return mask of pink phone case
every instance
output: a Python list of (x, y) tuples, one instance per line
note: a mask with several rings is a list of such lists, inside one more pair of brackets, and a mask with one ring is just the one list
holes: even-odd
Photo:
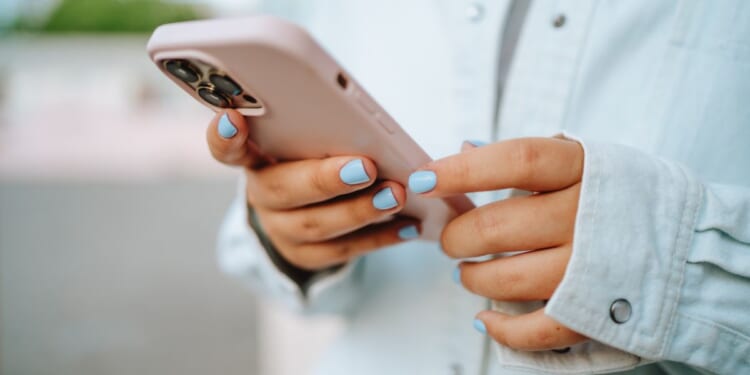
[[(210, 64), (227, 74), (259, 101), (260, 108), (244, 108), (239, 111), (252, 119), (251, 136), (263, 152), (279, 160), (296, 160), (339, 155), (362, 155), (373, 159), (378, 167), (380, 179), (390, 179), (406, 185), (410, 173), (431, 160), (428, 156), (396, 122), (303, 29), (287, 21), (268, 16), (257, 16), (249, 18), (197, 21), (163, 25), (154, 32), (147, 47), (150, 57), (165, 74), (192, 96), (215, 111), (221, 110), (204, 102), (191, 86), (167, 72), (162, 62), (168, 59), (194, 59)], [(453, 217), (474, 207), (471, 201), (464, 195), (441, 199), (426, 199), (408, 191), (406, 205), (402, 213), (422, 220), (422, 238), (437, 240), (445, 223)]]

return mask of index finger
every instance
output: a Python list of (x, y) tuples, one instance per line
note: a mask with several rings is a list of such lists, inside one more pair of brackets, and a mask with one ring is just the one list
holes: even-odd
[(436, 197), (463, 193), (514, 188), (539, 192), (559, 190), (570, 186), (581, 180), (583, 166), (583, 149), (577, 142), (551, 138), (521, 138), (496, 143), (468, 150), (459, 154), (431, 162), (409, 176), (409, 188), (414, 192)]

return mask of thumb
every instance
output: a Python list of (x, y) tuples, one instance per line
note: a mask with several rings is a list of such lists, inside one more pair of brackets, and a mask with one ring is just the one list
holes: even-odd
[(274, 162), (271, 157), (264, 155), (250, 137), (250, 125), (245, 117), (240, 113), (234, 110), (227, 110), (216, 114), (207, 129), (206, 136), (207, 142), (211, 153), (215, 159), (224, 164), (249, 167), (256, 167)]

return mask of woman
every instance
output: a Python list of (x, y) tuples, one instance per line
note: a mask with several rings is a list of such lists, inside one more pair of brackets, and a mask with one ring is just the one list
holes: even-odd
[[(291, 17), (306, 25), (433, 156), (445, 157), (414, 172), (407, 187), (392, 181), (378, 181), (376, 164), (356, 155), (261, 166), (247, 144), (249, 124), (233, 110), (217, 116), (208, 127), (208, 144), (220, 162), (245, 167), (246, 185), (224, 223), (219, 248), (221, 266), (267, 295), (308, 312), (338, 313), (347, 318), (348, 328), (317, 369), (321, 374), (448, 373), (470, 374), (631, 372), (636, 373), (742, 372), (750, 370), (750, 246), (750, 105), (750, 4), (741, 0), (719, 2), (643, 1), (616, 2), (594, 1), (443, 1), (397, 2), (393, 0), (366, 3), (339, 1), (276, 5), (274, 11), (295, 10)], [(487, 193), (473, 196), (482, 206), (450, 222), (444, 230), (441, 245), (416, 241), (420, 223), (398, 216), (407, 188), (429, 197), (513, 188), (539, 193), (528, 196)], [(459, 154), (450, 156), (464, 139), (494, 140), (492, 144), (465, 141)], [(537, 251), (506, 257), (494, 256), (530, 248)], [(490, 254), (486, 261), (451, 261)]]

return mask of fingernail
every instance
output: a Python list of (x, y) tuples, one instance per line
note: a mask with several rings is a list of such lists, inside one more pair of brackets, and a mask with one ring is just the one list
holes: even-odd
[(220, 136), (226, 139), (231, 138), (237, 134), (237, 129), (232, 123), (227, 114), (225, 112), (220, 119), (218, 125), (218, 132)]
[(364, 167), (362, 160), (356, 159), (348, 162), (342, 167), (339, 173), (340, 179), (345, 183), (349, 185), (355, 185), (363, 183), (370, 181), (370, 178), (367, 173)]
[(405, 240), (409, 240), (414, 239), (419, 237), (419, 233), (417, 227), (414, 225), (410, 225), (400, 229), (398, 232), (398, 236), (402, 239)]
[(473, 324), (474, 328), (479, 332), (486, 335), (487, 333), (485, 324), (481, 320), (477, 319), (474, 319)]
[(475, 147), (481, 147), (486, 145), (489, 143), (479, 140), (467, 140), (465, 141)]
[(452, 276), (453, 280), (455, 283), (460, 285), (461, 283), (461, 268), (462, 267), (458, 266), (456, 268), (455, 266)]
[(408, 181), (408, 185), (411, 190), (416, 193), (424, 193), (433, 190), (436, 184), (436, 174), (432, 171), (426, 170), (413, 172), (409, 177)]
[(387, 210), (398, 206), (398, 203), (393, 194), (392, 190), (390, 187), (383, 189), (374, 195), (373, 200), (373, 206), (380, 210)]

